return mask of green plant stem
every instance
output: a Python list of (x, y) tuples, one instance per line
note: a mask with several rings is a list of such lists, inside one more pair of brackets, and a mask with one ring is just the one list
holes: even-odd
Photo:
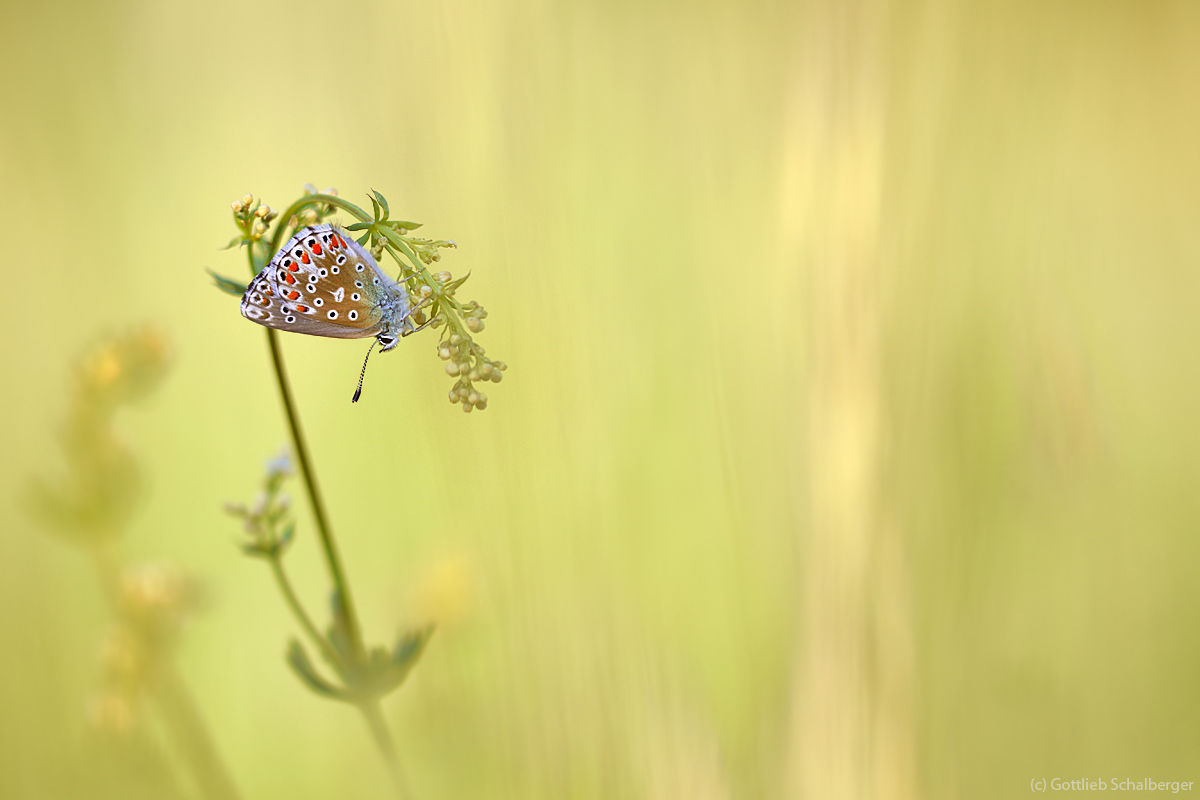
[[(368, 664), (366, 649), (351, 595), (317, 482), (293, 397), (276, 331), (268, 328), (266, 332), (275, 372), (296, 456), (311, 504), (332, 580), (345, 618), (344, 623), (353, 648), (356, 664), (346, 666), (351, 669)], [(412, 797), (404, 777), (395, 745), (384, 719), (379, 699), (374, 697), (358, 703), (378, 748), (386, 763), (398, 797), (407, 800)], [(363, 222), (374, 219), (356, 205), (331, 195), (315, 194), (306, 196), (292, 204), (281, 216), (264, 258), (269, 259), (280, 248), (289, 220), (307, 206), (326, 204), (342, 208)], [(300, 604), (277, 559), (272, 559), (275, 575), (290, 607), (308, 634), (336, 664), (343, 663), (333, 652), (328, 640), (321, 636)], [(253, 275), (258, 271), (252, 247), (248, 247), (248, 257)]]
[(378, 698), (374, 698), (361, 703), (360, 708), (370, 728), (376, 744), (388, 766), (390, 775), (397, 795), (401, 800), (409, 800), (412, 796), (403, 772), (393, 739), (386, 725)]
[(361, 222), (371, 221), (373, 217), (358, 206), (335, 196), (322, 194), (307, 195), (294, 203), (284, 212), (280, 215), (278, 224), (270, 242), (270, 256), (277, 252), (282, 244), (282, 238), (290, 219), (308, 206), (325, 204), (335, 206), (348, 212), (354, 216)]
[(365, 658), (365, 648), (349, 586), (324, 505), (292, 394), (276, 330), (270, 328), (266, 331), (274, 368), (291, 435), (293, 446), (309, 498), (331, 578), (345, 618), (345, 623), (354, 652), (360, 659)]
[[(286, 371), (286, 367), (276, 331), (268, 327), (266, 331), (268, 343), (293, 446), (313, 512), (328, 568), (344, 617), (344, 622), (356, 657), (361, 660), (365, 659), (365, 648), (352, 597), (316, 478)], [(251, 274), (258, 274), (252, 247), (246, 247)], [(289, 214), (281, 218), (275, 238), (294, 212), (289, 209)]]
[(340, 660), (328, 641), (319, 631), (308, 614), (303, 607), (290, 582), (283, 568), (281, 558), (277, 554), (269, 559), (275, 579), (291, 611), (315, 646), (319, 648), (327, 661), (335, 665), (339, 664)]

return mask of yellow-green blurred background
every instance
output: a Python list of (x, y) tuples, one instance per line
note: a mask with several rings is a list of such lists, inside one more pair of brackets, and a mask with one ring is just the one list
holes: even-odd
[[(57, 430), (70, 402), (71, 372), (100, 339), (151, 320), (171, 339), (172, 369), (160, 391), (116, 420), (148, 477), (145, 498), (119, 545), (124, 562), (173, 561), (201, 583), (204, 601), (173, 656), (243, 797), (386, 797), (387, 777), (355, 712), (307, 693), (282, 661), (294, 627), (264, 565), (241, 556), (225, 500), (249, 501), (286, 435), (262, 332), (210, 283), (204, 268), (246, 279), (228, 205), (248, 191), (281, 208), (311, 183), (359, 203), (374, 188), (430, 235), (459, 242), (442, 262), (491, 313), (480, 342), (511, 367), (486, 411), (468, 416), (445, 401), (449, 384), (429, 330), (372, 362), (363, 403), (348, 403), (365, 347), (346, 341), (283, 337), (295, 390), (369, 639), (381, 641), (432, 616), (443, 623), (410, 681), (384, 706), (417, 798), (1004, 798), (1029, 790), (1031, 778), (1200, 780), (1199, 479), (1200, 10), (1187, 2), (663, 2), (181, 3), (5, 3), (0, 35), (0, 212), (5, 223), (0, 394), (0, 797), (156, 797), (164, 769), (185, 796), (200, 796), (171, 752), (131, 757), (88, 713), (109, 616), (89, 557), (39, 528), (26, 511), (29, 480), (63, 471)], [(322, 610), (326, 576), (298, 485), (302, 527), (288, 562), (310, 608)], [(156, 743), (162, 730), (149, 708), (134, 721)]]

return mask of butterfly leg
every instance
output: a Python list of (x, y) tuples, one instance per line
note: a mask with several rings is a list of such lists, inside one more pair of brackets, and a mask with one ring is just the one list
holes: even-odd
[(411, 318), (413, 314), (432, 303), (432, 298), (425, 298), (417, 305), (409, 310), (405, 316), (403, 322), (409, 328), (401, 333), (402, 336), (407, 336), (420, 330), (431, 324), (432, 319), (418, 327), (414, 327)]
[(401, 337), (406, 337), (422, 330), (432, 324), (433, 320), (432, 318), (419, 326), (406, 330), (401, 333)]

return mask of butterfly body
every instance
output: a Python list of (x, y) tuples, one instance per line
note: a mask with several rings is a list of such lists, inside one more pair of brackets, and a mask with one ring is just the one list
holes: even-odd
[(252, 321), (275, 329), (331, 338), (376, 338), (385, 350), (393, 348), (405, 332), (412, 330), (408, 295), (404, 288), (381, 270), (369, 252), (338, 228), (330, 225), (308, 226), (296, 233), (248, 286), (241, 302), (241, 314)]

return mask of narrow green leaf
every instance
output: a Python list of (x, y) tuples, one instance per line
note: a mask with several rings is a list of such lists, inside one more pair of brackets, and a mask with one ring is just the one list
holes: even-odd
[(363, 246), (366, 247), (370, 239), (370, 231), (358, 239), (357, 240), (358, 243)]
[(216, 287), (225, 292), (231, 295), (239, 297), (243, 296), (246, 290), (246, 285), (234, 280), (220, 275), (206, 268), (206, 271), (213, 277)]
[(374, 223), (364, 222), (360, 222), (345, 226), (344, 230), (351, 231), (365, 230), (370, 228)]
[(434, 630), (431, 625), (423, 629), (406, 633), (398, 641), (391, 655), (391, 662), (385, 669), (377, 670), (374, 682), (378, 693), (382, 695), (399, 687), (404, 681), (422, 653)]
[(289, 522), (285, 527), (278, 541), (278, 548), (281, 550), (287, 548), (290, 544), (294, 536), (295, 524), (294, 522)]
[(228, 244), (220, 249), (225, 250), (230, 249), (241, 244), (245, 242), (245, 236), (239, 235), (232, 238)]
[(434, 629), (431, 625), (420, 630), (408, 632), (399, 638), (392, 654), (392, 662), (394, 666), (409, 669), (413, 666), (431, 637)]
[(464, 276), (449, 283), (445, 286), (445, 291), (450, 292), (454, 291), (464, 283), (470, 277), (471, 273), (469, 270)]
[(397, 229), (403, 228), (408, 231), (412, 231), (422, 227), (423, 224), (410, 221), (391, 221), (388, 223)]
[(330, 593), (330, 603), (332, 615), (332, 621), (327, 632), (327, 638), (341, 659), (349, 664), (353, 659), (354, 651), (349, 629), (349, 623), (339, 590), (335, 589)]
[(373, 194), (370, 198), (372, 202), (374, 209), (374, 218), (375, 222), (379, 222), (381, 220), (380, 211), (380, 207), (379, 203)]
[(289, 665), (301, 680), (314, 692), (323, 696), (348, 702), (353, 699), (350, 693), (329, 683), (317, 674), (309, 658), (300, 643), (293, 639), (290, 643), (286, 658)]
[(373, 196), (382, 205), (384, 214), (380, 221), (384, 221), (387, 220), (390, 214), (390, 209), (386, 198), (379, 192), (373, 190)]
[(245, 543), (241, 545), (242, 551), (248, 556), (257, 558), (264, 557), (268, 555), (267, 551), (260, 545), (256, 543)]

